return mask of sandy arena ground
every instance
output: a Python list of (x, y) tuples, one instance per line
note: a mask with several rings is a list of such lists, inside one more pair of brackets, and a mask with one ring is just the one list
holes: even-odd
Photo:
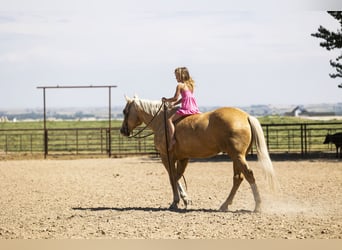
[(0, 239), (50, 239), (89, 238), (132, 239), (142, 238), (146, 239), (184, 239), (189, 238), (212, 239), (290, 239), (294, 238), (329, 239), (342, 239), (342, 161), (335, 160), (309, 161), (278, 161), (274, 163), (281, 189), (280, 193), (271, 193), (265, 181), (261, 170), (256, 161), (250, 161), (250, 165), (254, 171), (263, 201), (263, 212), (253, 214), (254, 202), (251, 190), (246, 181), (243, 182), (229, 211), (224, 213), (217, 210), (228, 194), (232, 185), (232, 163), (219, 161), (205, 162), (191, 162), (186, 172), (188, 191), (193, 203), (188, 209), (175, 212), (168, 210), (172, 197), (167, 174), (159, 159), (141, 157), (137, 158), (109, 159), (53, 160), (0, 161)]

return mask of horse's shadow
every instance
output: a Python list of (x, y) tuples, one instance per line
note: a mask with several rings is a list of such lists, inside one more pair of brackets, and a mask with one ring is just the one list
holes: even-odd
[[(189, 208), (185, 209), (172, 209), (160, 207), (109, 207), (74, 207), (71, 209), (81, 211), (90, 211), (94, 212), (105, 211), (115, 211), (122, 212), (133, 211), (154, 212), (167, 212), (186, 213), (195, 212), (214, 213), (222, 213), (222, 211), (214, 209), (204, 209), (206, 208), (198, 209), (193, 209)], [(228, 211), (226, 212), (233, 213), (253, 213), (253, 211), (247, 210), (237, 210), (235, 211)]]

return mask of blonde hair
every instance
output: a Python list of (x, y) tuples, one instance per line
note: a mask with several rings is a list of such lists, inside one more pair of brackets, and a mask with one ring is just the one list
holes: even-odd
[(191, 90), (192, 91), (194, 91), (195, 86), (195, 82), (194, 81), (191, 77), (187, 68), (185, 67), (180, 67), (175, 69), (175, 74), (179, 76), (182, 83), (186, 84)]

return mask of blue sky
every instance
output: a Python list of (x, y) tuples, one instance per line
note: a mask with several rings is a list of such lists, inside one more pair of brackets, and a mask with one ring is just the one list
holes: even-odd
[[(2, 2), (0, 8), (0, 109), (42, 107), (42, 91), (35, 88), (42, 85), (66, 85), (113, 84), (119, 86), (111, 92), (113, 106), (124, 104), (124, 94), (131, 96), (136, 93), (142, 98), (155, 100), (165, 96), (173, 96), (176, 84), (174, 73), (174, 67), (187, 66), (197, 85), (196, 94), (200, 106), (244, 106), (256, 104), (271, 104), (275, 105), (292, 104), (331, 103), (342, 101), (342, 89), (337, 88), (339, 81), (330, 78), (328, 74), (332, 72), (329, 61), (337, 56), (337, 51), (329, 52), (319, 46), (320, 39), (309, 36), (321, 25), (333, 30), (338, 29), (338, 23), (324, 11), (324, 6), (287, 4), (276, 1), (277, 5), (267, 1), (243, 1), (237, 4), (232, 1), (176, 0), (172, 1), (140, 0), (112, 1), (64, 1), (24, 1), (13, 0)], [(107, 106), (107, 92), (103, 90), (53, 90), (47, 92), (48, 106), (53, 107), (82, 106)]]

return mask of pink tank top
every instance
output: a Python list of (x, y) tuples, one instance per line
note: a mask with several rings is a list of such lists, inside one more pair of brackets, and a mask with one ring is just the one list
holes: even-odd
[(196, 114), (200, 113), (196, 100), (193, 94), (190, 90), (185, 90), (187, 91), (181, 91), (182, 100), (181, 103), (181, 107), (177, 110), (177, 114), (182, 115), (182, 116)]

